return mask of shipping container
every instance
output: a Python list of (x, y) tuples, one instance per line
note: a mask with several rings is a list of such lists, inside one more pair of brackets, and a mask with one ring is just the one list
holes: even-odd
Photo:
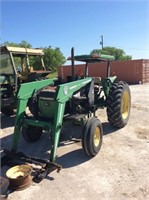
[[(110, 74), (111, 76), (116, 75), (118, 80), (122, 80), (125, 81), (130, 84), (134, 84), (145, 83), (149, 82), (149, 59), (141, 59), (139, 60), (117, 61), (111, 61), (110, 63), (111, 71), (110, 69)], [(106, 63), (102, 62), (103, 63), (91, 63), (87, 66), (89, 66), (88, 71), (90, 77), (98, 77), (105, 78), (106, 76), (107, 70)], [(58, 77), (60, 77), (63, 82), (70, 81), (72, 75), (71, 70), (71, 65), (66, 65), (68, 66), (62, 66), (58, 67)], [(85, 72), (85, 64), (78, 64), (80, 65), (75, 65), (75, 76), (84, 76)]]
[(142, 83), (147, 83), (148, 82), (149, 84), (149, 60), (143, 60), (142, 67)]

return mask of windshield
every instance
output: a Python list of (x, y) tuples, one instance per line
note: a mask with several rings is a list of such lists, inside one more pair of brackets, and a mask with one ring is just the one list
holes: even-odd
[(14, 74), (14, 72), (12, 64), (10, 59), (10, 55), (8, 54), (1, 54), (0, 61), (0, 73), (3, 74)]
[(16, 54), (18, 55), (13, 54), (14, 63), (17, 70), (17, 71), (19, 70), (20, 72), (24, 72), (28, 73), (33, 71), (34, 70), (44, 70), (44, 65), (42, 64), (42, 60), (40, 56), (30, 56), (29, 54), (27, 58), (27, 55), (20, 55)]

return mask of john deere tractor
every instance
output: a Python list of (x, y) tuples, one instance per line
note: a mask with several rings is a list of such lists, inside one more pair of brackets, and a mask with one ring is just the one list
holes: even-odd
[(12, 115), (15, 107), (16, 107), (16, 94), (18, 90), (18, 86), (22, 83), (29, 82), (41, 79), (48, 75), (51, 71), (47, 71), (44, 65), (43, 58), (44, 53), (42, 49), (35, 49), (19, 47), (1, 46), (0, 49), (0, 73), (1, 103), (1, 112), (6, 115)]
[[(118, 128), (124, 127), (127, 123), (130, 115), (131, 99), (130, 92), (128, 84), (122, 81), (116, 81), (116, 76), (110, 77), (110, 61), (114, 60), (113, 56), (100, 54), (96, 55), (88, 55), (74, 56), (74, 50), (72, 47), (70, 59), (72, 63), (72, 74), (70, 82), (57, 84), (58, 82), (54, 79), (40, 80), (35, 82), (21, 84), (17, 95), (18, 103), (13, 140), (12, 150), (17, 152), (17, 146), (21, 132), (26, 141), (31, 142), (37, 141), (41, 136), (45, 129), (51, 136), (51, 142), (52, 142), (50, 159), (53, 163), (56, 159), (56, 154), (62, 127), (64, 122), (73, 122), (74, 126), (78, 120), (82, 129), (82, 134), (81, 138), (82, 142), (82, 147), (85, 153), (89, 156), (96, 156), (100, 149), (102, 144), (102, 140), (103, 130), (101, 121), (96, 116), (96, 111), (100, 108), (106, 107), (107, 111), (108, 120), (111, 125)], [(92, 62), (107, 62), (107, 75), (104, 80), (99, 77), (88, 77), (88, 63)], [(84, 77), (74, 77), (75, 66), (74, 63), (75, 60), (85, 62), (86, 64)], [(32, 99), (32, 112), (28, 115), (25, 111), (29, 99)]]

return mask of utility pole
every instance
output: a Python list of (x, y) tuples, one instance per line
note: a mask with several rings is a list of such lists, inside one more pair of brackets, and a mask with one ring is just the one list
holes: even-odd
[(101, 35), (101, 40), (100, 44), (102, 47), (103, 50), (103, 35)]

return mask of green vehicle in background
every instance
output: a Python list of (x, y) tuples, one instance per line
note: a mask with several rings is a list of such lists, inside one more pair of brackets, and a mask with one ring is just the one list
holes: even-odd
[[(46, 70), (43, 59), (44, 54), (42, 49), (33, 49), (21, 47), (0, 46), (0, 86), (1, 94), (0, 92), (1, 98), (1, 112), (6, 115), (10, 116), (10, 115), (14, 114), (14, 110), (16, 107), (16, 94), (18, 90), (18, 86), (22, 83), (29, 82), (42, 79), (43, 78), (47, 76), (47, 75), (51, 72)], [(40, 63), (37, 67), (36, 63)]]

